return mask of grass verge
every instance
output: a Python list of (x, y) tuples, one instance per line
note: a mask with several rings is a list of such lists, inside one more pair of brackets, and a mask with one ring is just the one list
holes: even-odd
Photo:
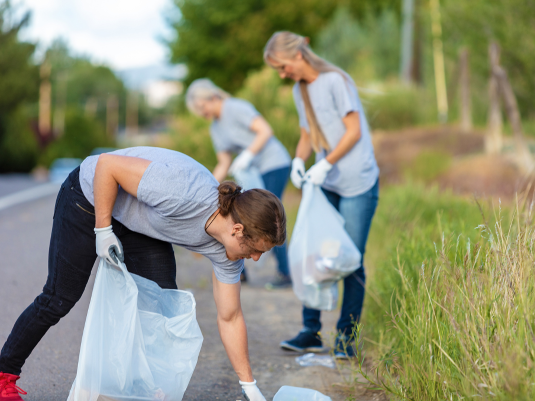
[(535, 234), (531, 210), (511, 211), (488, 205), (482, 208), (472, 202), (417, 184), (383, 189), (370, 236), (368, 251), (368, 285), (362, 324), (358, 329), (369, 355), (366, 369), (362, 365), (354, 367), (395, 399), (428, 400), (456, 400), (477, 398), (501, 400), (530, 400), (535, 398), (535, 335), (533, 329), (535, 318), (534, 240)]

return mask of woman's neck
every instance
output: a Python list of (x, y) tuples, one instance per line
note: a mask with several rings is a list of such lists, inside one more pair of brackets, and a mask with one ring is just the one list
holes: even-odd
[(315, 81), (318, 77), (320, 73), (320, 72), (314, 69), (310, 64), (306, 63), (304, 68), (303, 73), (302, 79), (309, 84)]
[(214, 117), (215, 119), (219, 119), (221, 116), (222, 109), (223, 107), (224, 99), (219, 98), (215, 98), (217, 99), (214, 99), (214, 104), (213, 109)]

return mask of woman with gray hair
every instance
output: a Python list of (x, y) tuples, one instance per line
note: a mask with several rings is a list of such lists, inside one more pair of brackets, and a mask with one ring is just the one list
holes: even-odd
[[(367, 238), (378, 200), (379, 186), (378, 178), (379, 172), (374, 155), (368, 123), (353, 80), (346, 72), (316, 55), (309, 46), (308, 38), (289, 32), (277, 32), (269, 39), (264, 51), (264, 61), (277, 71), (280, 77), (293, 79), (296, 83), (293, 89), (294, 99), (299, 116), (300, 138), (292, 164), (291, 181), (300, 188), (304, 180), (320, 186), (328, 199), (345, 219), (345, 228), (364, 258)], [(355, 349), (346, 346), (351, 337), (353, 326), (359, 321), (364, 297), (365, 274), (363, 266), (344, 279), (344, 291), (341, 315), (337, 325), (338, 335), (335, 345), (335, 355), (340, 358), (352, 357)], [(303, 329), (295, 338), (281, 343), (282, 348), (295, 351), (317, 352), (323, 349), (319, 333), (321, 328), (320, 311), (303, 307)], [(304, 163), (311, 155), (313, 150), (316, 154), (316, 162), (306, 173)]]
[[(212, 122), (210, 129), (211, 138), (216, 152), (218, 162), (213, 172), (216, 179), (220, 182), (224, 180), (228, 173), (233, 174), (240, 170), (247, 170), (252, 167), (257, 168), (260, 173), (266, 189), (274, 194), (280, 199), (289, 179), (291, 159), (286, 149), (274, 136), (270, 125), (250, 103), (244, 100), (232, 97), (208, 79), (197, 79), (191, 83), (186, 94), (187, 107), (191, 112)], [(274, 248), (274, 252), (278, 265), (278, 274), (274, 281), (267, 284), (266, 288), (273, 289), (289, 287), (291, 283), (288, 267), (286, 244)], [(242, 279), (246, 281), (245, 270)]]

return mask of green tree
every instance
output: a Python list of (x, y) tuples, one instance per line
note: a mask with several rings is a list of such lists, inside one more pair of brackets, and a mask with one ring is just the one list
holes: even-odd
[(398, 5), (399, 0), (369, 0), (358, 2), (348, 2), (344, 0), (296, 0), (292, 1), (282, 0), (173, 0), (180, 11), (180, 17), (171, 23), (176, 32), (176, 39), (169, 42), (172, 62), (187, 64), (189, 72), (186, 83), (200, 77), (210, 77), (215, 83), (228, 90), (233, 92), (241, 86), (249, 71), (257, 69), (263, 65), (262, 53), (263, 48), (271, 35), (277, 30), (290, 30), (310, 37), (313, 43), (318, 33), (327, 22), (338, 5), (348, 3), (351, 11), (357, 17), (363, 16), (366, 9), (371, 8), (378, 10), (387, 6)]
[(0, 1), (0, 172), (21, 171), (28, 171), (33, 167), (37, 156), (37, 143), (30, 126), (30, 119), (24, 104), (37, 100), (39, 82), (38, 67), (32, 63), (32, 57), (35, 50), (35, 44), (20, 41), (18, 37), (19, 33), (27, 24), (30, 18), (30, 12), (25, 13), (19, 18), (8, 0)]
[(119, 100), (120, 110), (118, 115), (123, 115), (126, 92), (124, 84), (109, 67), (92, 63), (88, 58), (73, 55), (65, 40), (58, 38), (52, 42), (46, 53), (47, 60), (51, 63), (52, 74), (51, 79), (53, 91), (53, 104), (58, 105), (60, 98), (64, 98), (65, 107), (84, 109), (88, 101), (96, 101), (96, 117), (101, 123), (105, 123), (106, 115), (106, 101), (110, 95), (115, 95)]
[(35, 50), (35, 44), (19, 41), (18, 36), (21, 29), (26, 26), (30, 18), (30, 13), (26, 12), (19, 20), (16, 19), (14, 11), (9, 1), (5, 0), (0, 3), (0, 117), (0, 141), (2, 137), (5, 127), (5, 122), (8, 114), (16, 110), (22, 103), (35, 100), (37, 96), (39, 79), (37, 67), (32, 62), (32, 57)]

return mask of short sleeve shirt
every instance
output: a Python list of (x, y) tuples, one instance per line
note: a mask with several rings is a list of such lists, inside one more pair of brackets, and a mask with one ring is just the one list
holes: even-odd
[[(134, 147), (111, 152), (114, 154), (141, 158), (152, 161), (143, 175), (138, 187), (137, 198), (119, 188), (112, 216), (131, 230), (160, 240), (175, 244), (203, 255), (211, 260), (216, 277), (222, 283), (233, 284), (238, 282), (243, 268), (243, 260), (231, 261), (227, 258), (224, 246), (206, 233), (204, 228), (208, 218), (218, 209), (218, 182), (206, 168), (191, 158), (181, 153), (166, 149), (147, 147)], [(92, 156), (85, 159), (80, 168), (80, 182), (83, 193), (90, 203), (94, 205), (93, 182), (98, 156)]]
[[(253, 105), (244, 100), (236, 98), (226, 98), (223, 103), (220, 118), (213, 121), (210, 130), (212, 141), (216, 152), (227, 152), (238, 154), (251, 145), (255, 138), (256, 134), (250, 128), (253, 120), (260, 115)], [(281, 168), (290, 166), (291, 160), (286, 148), (275, 137), (271, 137), (262, 149), (254, 158), (251, 165), (255, 167), (263, 174)]]
[[(378, 178), (379, 170), (376, 162), (368, 123), (356, 88), (353, 82), (348, 82), (339, 72), (327, 72), (319, 74), (315, 81), (307, 85), (310, 101), (320, 127), (326, 138), (331, 150), (335, 148), (345, 133), (346, 129), (342, 119), (350, 112), (357, 112), (359, 116), (361, 138), (333, 167), (328, 174), (325, 182), (322, 187), (345, 197), (351, 197), (359, 195), (372, 188)], [(305, 107), (301, 95), (299, 84), (293, 86), (294, 99), (299, 116), (299, 125), (309, 133), (309, 128), (305, 112)], [(325, 150), (316, 154), (316, 162), (327, 156)]]

